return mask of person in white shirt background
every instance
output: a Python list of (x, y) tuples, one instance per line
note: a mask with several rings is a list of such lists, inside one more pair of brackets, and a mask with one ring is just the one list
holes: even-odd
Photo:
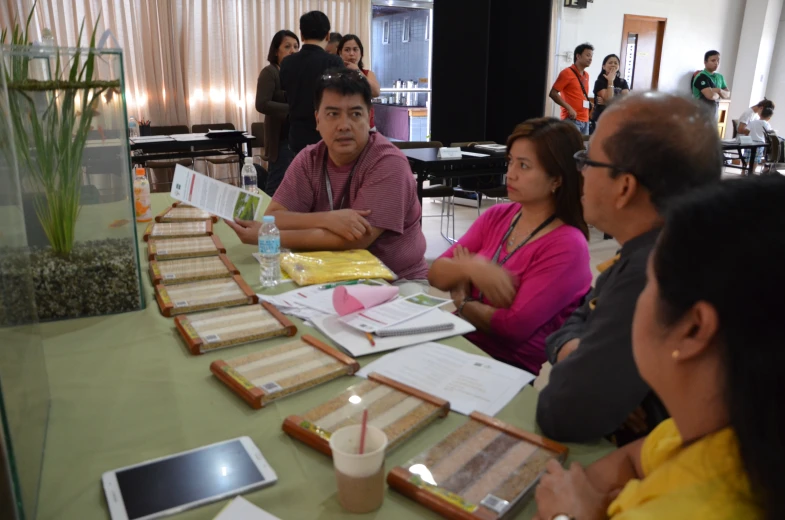
[(765, 98), (752, 107), (749, 108), (742, 113), (738, 120), (738, 124), (737, 133), (740, 135), (751, 135), (748, 126), (750, 122), (760, 119), (760, 113), (765, 108), (770, 108), (773, 110), (775, 107), (774, 102)]
[[(773, 114), (773, 108), (762, 108), (759, 115), (759, 119), (751, 121), (747, 126), (750, 138), (754, 141), (767, 141), (767, 132), (772, 132), (774, 131), (769, 122)], [(758, 163), (762, 162), (764, 151), (764, 149), (758, 148), (755, 162)]]

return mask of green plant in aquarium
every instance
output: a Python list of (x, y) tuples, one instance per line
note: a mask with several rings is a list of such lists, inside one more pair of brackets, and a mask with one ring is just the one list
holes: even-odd
[[(29, 28), (35, 7), (34, 5), (23, 29), (16, 23), (11, 33), (10, 47), (5, 45), (8, 29), (1, 31), (0, 41), (10, 57), (3, 61), (3, 72), (8, 92), (8, 113), (13, 131), (13, 151), (22, 170), (28, 172), (30, 187), (42, 194), (35, 198), (35, 211), (54, 253), (59, 256), (68, 257), (74, 245), (76, 222), (81, 208), (82, 166), (83, 151), (103, 92), (119, 90), (120, 81), (100, 81), (93, 78), (96, 65), (95, 43), (98, 20), (93, 29), (88, 50), (79, 48), (61, 61), (61, 50), (55, 47), (56, 60), (53, 76), (46, 80), (30, 78), (30, 63), (41, 51), (39, 47), (34, 47), (29, 39)], [(77, 48), (81, 45), (84, 26), (83, 20), (77, 40)], [(0, 139), (7, 143), (10, 139), (0, 134)], [(3, 145), (5, 154), (11, 152)], [(4, 126), (0, 124), (0, 132), (4, 132)]]

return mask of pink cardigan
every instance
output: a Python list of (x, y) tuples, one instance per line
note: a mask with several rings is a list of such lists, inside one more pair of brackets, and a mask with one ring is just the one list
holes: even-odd
[[(518, 289), (511, 308), (496, 310), (491, 319), (492, 333), (488, 334), (479, 331), (466, 335), (467, 338), (493, 357), (537, 375), (546, 359), (545, 340), (548, 335), (557, 330), (575, 309), (591, 287), (592, 277), (589, 262), (588, 244), (580, 230), (571, 226), (563, 225), (519, 249), (503, 267), (513, 275)], [(520, 208), (517, 203), (495, 205), (486, 211), (457, 243), (475, 254), (491, 259)], [(500, 260), (508, 254), (506, 243), (502, 248)], [(441, 256), (452, 258), (454, 246)], [(479, 291), (473, 287), (472, 297), (479, 297)], [(482, 302), (490, 305), (486, 298)]]

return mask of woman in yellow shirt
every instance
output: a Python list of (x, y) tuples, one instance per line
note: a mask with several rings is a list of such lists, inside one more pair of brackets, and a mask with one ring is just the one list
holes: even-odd
[(780, 403), (785, 395), (785, 350), (781, 325), (785, 309), (785, 270), (782, 266), (785, 250), (785, 179), (779, 176), (726, 181), (688, 194), (670, 209), (663, 232), (649, 262), (647, 285), (638, 300), (633, 325), (633, 352), (641, 376), (661, 398), (672, 418), (660, 424), (647, 438), (626, 446), (584, 469), (576, 463), (566, 470), (553, 461), (536, 491), (537, 519), (622, 520), (677, 519), (702, 520), (785, 519), (785, 414)]

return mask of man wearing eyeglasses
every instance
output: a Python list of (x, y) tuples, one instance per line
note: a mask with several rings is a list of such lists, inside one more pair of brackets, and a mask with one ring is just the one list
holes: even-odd
[[(421, 228), (421, 207), (417, 197), (416, 182), (404, 154), (379, 133), (370, 131), (371, 92), (369, 83), (361, 71), (342, 68), (329, 70), (317, 83), (315, 96), (316, 124), (322, 139), (319, 143), (307, 147), (294, 159), (265, 214), (276, 216), (276, 226), (281, 230), (281, 247), (310, 251), (367, 249), (376, 256), (401, 279), (426, 283), (428, 267), (424, 257), (426, 243)], [(260, 222), (241, 221), (227, 222), (245, 243), (256, 244)]]
[(693, 188), (719, 181), (722, 167), (722, 154), (714, 123), (697, 102), (662, 93), (646, 92), (621, 98), (607, 108), (590, 142), (589, 150), (575, 154), (576, 163), (584, 178), (582, 201), (585, 221), (615, 238), (622, 246), (615, 258), (597, 267), (601, 274), (582, 305), (546, 342), (546, 351), (553, 366), (548, 384), (539, 395), (536, 420), (546, 436), (564, 442), (587, 442), (607, 435), (621, 445), (643, 436), (667, 416), (665, 409), (638, 373), (632, 354), (631, 335), (632, 318), (638, 297), (645, 285), (647, 261), (663, 223), (663, 212), (673, 198)]

